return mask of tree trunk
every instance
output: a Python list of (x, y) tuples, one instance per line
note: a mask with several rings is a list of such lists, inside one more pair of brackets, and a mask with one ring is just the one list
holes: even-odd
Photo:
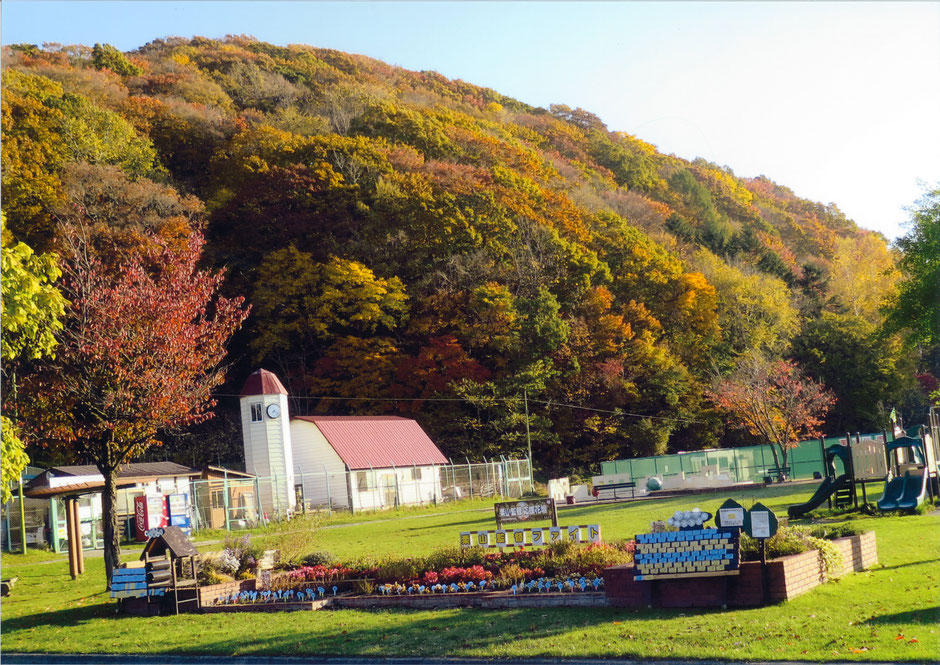
[(782, 482), (787, 480), (787, 471), (783, 470), (788, 466), (788, 449), (785, 447), (781, 447), (782, 455), (782, 463), (780, 466), (781, 470), (778, 476), (778, 480)]
[(117, 526), (116, 501), (116, 482), (117, 470), (113, 469), (104, 474), (104, 489), (102, 494), (104, 549), (104, 558), (107, 583), (107, 587), (110, 591), (111, 586), (112, 572), (120, 564), (120, 539)]
[[(774, 462), (775, 467), (779, 469), (781, 468), (780, 458), (778, 454), (778, 445), (768, 439), (768, 443), (771, 450)], [(778, 476), (779, 478), (779, 471)], [(782, 452), (782, 446), (781, 449)]]

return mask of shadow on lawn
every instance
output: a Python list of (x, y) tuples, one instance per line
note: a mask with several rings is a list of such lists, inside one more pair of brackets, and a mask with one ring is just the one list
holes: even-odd
[[(21, 630), (25, 630), (40, 626), (73, 627), (95, 619), (115, 617), (115, 608), (113, 604), (103, 603), (97, 603), (86, 606), (74, 607), (55, 611), (39, 612), (22, 616), (2, 619), (3, 633), (10, 633)], [(128, 615), (116, 615), (120, 617), (133, 618)]]
[(872, 569), (876, 571), (881, 571), (892, 570), (909, 567), (924, 565), (940, 561), (940, 558), (936, 558), (932, 559), (928, 559), (889, 566), (882, 566)]
[(881, 625), (904, 624), (917, 623), (935, 625), (940, 623), (940, 606), (934, 607), (922, 610), (913, 610), (871, 617), (866, 623), (873, 625)]
[[(629, 619), (632, 611), (607, 608), (588, 611), (574, 609), (549, 611), (541, 608), (520, 610), (490, 610), (466, 609), (450, 614), (443, 621), (437, 612), (397, 610), (388, 613), (397, 616), (394, 625), (358, 628), (339, 620), (328, 629), (311, 629), (311, 622), (300, 621), (278, 626), (276, 634), (267, 636), (258, 630), (249, 639), (232, 639), (200, 642), (198, 653), (250, 655), (295, 655), (385, 657), (403, 656), (456, 657), (484, 651), (524, 639), (534, 641), (529, 657), (557, 655), (560, 643), (555, 640), (569, 636), (575, 628), (585, 629)], [(644, 614), (643, 619), (672, 618), (679, 613), (653, 611)], [(617, 656), (630, 656), (632, 652), (624, 650)], [(700, 613), (686, 610), (685, 617)]]

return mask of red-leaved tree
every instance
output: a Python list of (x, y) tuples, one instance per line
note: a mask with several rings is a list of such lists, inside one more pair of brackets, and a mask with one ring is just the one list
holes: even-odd
[(743, 359), (732, 374), (717, 381), (709, 396), (719, 408), (726, 412), (737, 425), (762, 438), (770, 445), (776, 468), (787, 468), (788, 452), (801, 441), (819, 435), (818, 427), (823, 423), (826, 414), (835, 401), (835, 396), (820, 383), (804, 376), (795, 363), (783, 360), (770, 360), (753, 353)]
[(183, 243), (172, 245), (153, 235), (140, 251), (128, 256), (119, 266), (107, 266), (96, 257), (81, 228), (71, 228), (64, 233), (68, 250), (65, 257), (63, 289), (70, 302), (55, 358), (28, 379), (29, 404), (23, 422), (41, 445), (60, 446), (74, 461), (95, 464), (104, 478), (103, 504), (104, 552), (108, 583), (120, 557), (116, 510), (116, 479), (119, 468), (156, 443), (159, 431), (203, 421), (212, 416), (212, 391), (224, 378), (223, 360), (228, 340), (248, 314), (242, 298), (227, 299), (217, 294), (223, 277), (198, 268), (204, 239), (196, 232)]

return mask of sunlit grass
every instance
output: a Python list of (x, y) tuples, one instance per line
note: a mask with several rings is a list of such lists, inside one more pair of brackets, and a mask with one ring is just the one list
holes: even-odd
[[(76, 581), (69, 580), (66, 562), (45, 563), (5, 554), (2, 563), (24, 562), (14, 569), (21, 581), (0, 606), (3, 651), (114, 653), (204, 653), (234, 655), (335, 655), (384, 656), (703, 658), (790, 660), (862, 660), (935, 662), (940, 649), (940, 518), (928, 514), (884, 517), (852, 517), (859, 526), (876, 530), (881, 564), (875, 569), (826, 584), (785, 604), (749, 610), (644, 610), (580, 609), (397, 611), (370, 612), (349, 610), (282, 614), (187, 615), (147, 618), (119, 616), (104, 592), (103, 560), (88, 558), (86, 575)], [(438, 546), (456, 544), (458, 531), (495, 527), (491, 504), (480, 505), (487, 510), (451, 512), (429, 509), (404, 511), (397, 520), (385, 521), (394, 515), (380, 513), (361, 524), (326, 523), (317, 533), (316, 548), (346, 559), (370, 556), (422, 554)], [(646, 530), (651, 520), (664, 518), (678, 508), (698, 507), (713, 511), (729, 495), (747, 506), (756, 499), (783, 515), (787, 505), (807, 499), (814, 485), (772, 487), (733, 494), (714, 494), (633, 503), (566, 507), (559, 513), (560, 524), (600, 523), (605, 540), (618, 540)], [(263, 533), (256, 536), (264, 541), (274, 536)]]

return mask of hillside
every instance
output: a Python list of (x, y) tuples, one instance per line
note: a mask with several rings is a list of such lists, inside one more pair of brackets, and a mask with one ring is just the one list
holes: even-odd
[[(149, 230), (176, 239), (202, 228), (207, 236), (207, 261), (227, 270), (227, 291), (246, 296), (253, 308), (248, 324), (232, 346), (231, 394), (256, 365), (276, 371), (291, 391), (295, 412), (398, 412), (414, 415), (452, 458), (520, 454), (526, 448), (523, 394), (527, 394), (536, 457), (546, 472), (585, 467), (602, 459), (718, 445), (735, 438), (704, 396), (712, 377), (752, 350), (815, 362), (821, 379), (834, 370), (819, 363), (819, 346), (843, 327), (857, 332), (863, 348), (880, 324), (879, 305), (896, 278), (882, 273), (893, 261), (882, 236), (860, 230), (835, 207), (808, 201), (766, 178), (739, 178), (727, 167), (662, 154), (638, 137), (609, 130), (600, 119), (583, 109), (531, 107), (496, 92), (429, 72), (412, 72), (361, 56), (306, 46), (279, 47), (242, 37), (157, 40), (127, 55), (107, 47), (12, 46), (3, 53), (3, 208), (12, 234), (40, 250), (57, 247), (57, 221), (82, 222), (115, 262)], [(842, 400), (831, 426), (858, 429), (874, 427), (874, 400), (904, 393), (907, 384), (897, 358), (881, 369), (884, 388), (861, 405)]]

